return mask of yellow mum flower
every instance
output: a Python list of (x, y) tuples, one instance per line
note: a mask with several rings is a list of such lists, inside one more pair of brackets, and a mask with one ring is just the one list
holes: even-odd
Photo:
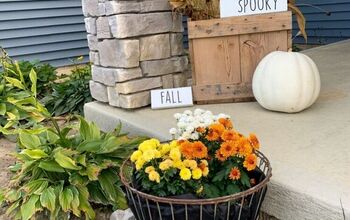
[(155, 149), (154, 150), (153, 149), (155, 158), (161, 158), (162, 154), (161, 156), (161, 152)]
[(140, 170), (143, 166), (146, 161), (141, 157), (135, 162), (136, 168), (136, 170)]
[(172, 160), (176, 161), (181, 159), (181, 153), (179, 149), (178, 148), (175, 148), (171, 149), (171, 150), (169, 155)]
[(179, 146), (178, 143), (178, 141), (174, 140), (170, 142), (170, 146), (171, 148), (175, 148)]
[(159, 168), (163, 171), (168, 169), (173, 165), (173, 161), (169, 159), (167, 159), (159, 164)]
[(181, 179), (187, 181), (185, 180), (190, 180), (191, 178), (191, 173), (190, 169), (186, 168), (182, 168), (180, 172), (180, 175)]
[(150, 181), (154, 181), (155, 182), (160, 183), (160, 177), (159, 173), (155, 171), (151, 171), (149, 174), (149, 176), (148, 176)]
[(208, 166), (208, 161), (206, 160), (201, 160), (200, 162), (204, 164), (206, 166)]
[(145, 171), (148, 175), (151, 171), (155, 171), (155, 168), (153, 166), (149, 166), (145, 168)]
[(147, 162), (148, 162), (153, 159), (155, 158), (155, 154), (153, 149), (149, 149), (149, 150), (144, 151), (143, 155), (143, 159)]
[(185, 159), (183, 162), (185, 166), (193, 170), (193, 169), (197, 168), (197, 162), (195, 160), (191, 160)]
[(165, 144), (161, 145), (160, 153), (163, 155), (167, 154), (171, 149), (171, 148), (170, 144)]
[(131, 156), (130, 159), (133, 163), (134, 162), (139, 159), (142, 155), (142, 152), (138, 150), (136, 151), (134, 151)]
[(155, 147), (158, 147), (160, 145), (160, 141), (154, 138), (153, 138), (149, 140), (151, 144)]
[(160, 144), (159, 140), (155, 139), (149, 139), (151, 140), (147, 140), (143, 142), (140, 144), (138, 149), (142, 151), (143, 152), (148, 151), (146, 150), (156, 149)]
[(185, 167), (185, 166), (181, 160), (176, 160), (175, 162), (174, 160), (173, 167), (174, 167), (178, 169), (186, 168)]
[(196, 180), (200, 179), (202, 176), (202, 170), (199, 168), (195, 168), (194, 170), (193, 168), (192, 174), (192, 178)]
[(202, 174), (205, 178), (209, 173), (209, 168), (207, 167), (205, 167), (202, 172)]

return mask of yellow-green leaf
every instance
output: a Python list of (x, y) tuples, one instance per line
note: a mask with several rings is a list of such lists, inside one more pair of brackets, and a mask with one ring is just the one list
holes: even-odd
[(36, 91), (37, 83), (37, 75), (34, 69), (31, 69), (31, 70), (29, 74), (30, 80), (32, 84), (31, 87), (31, 91), (36, 98), (37, 89)]
[(14, 78), (10, 77), (4, 77), (6, 80), (7, 81), (13, 86), (23, 90), (25, 89), (25, 86), (18, 80)]
[(21, 208), (21, 212), (22, 220), (28, 220), (34, 215), (36, 211), (35, 206), (36, 202), (39, 200), (39, 196), (37, 195), (31, 195), (29, 200), (22, 204), (20, 210)]
[(100, 173), (101, 169), (100, 167), (94, 164), (88, 164), (87, 167), (86, 171), (88, 176), (89, 180), (93, 181), (98, 180), (98, 177)]
[(19, 119), (16, 115), (11, 112), (6, 112), (7, 116), (8, 116), (8, 120), (18, 120)]
[(6, 104), (4, 103), (0, 103), (0, 115), (4, 116), (6, 112)]
[(48, 185), (48, 180), (44, 179), (37, 179), (39, 180), (34, 180), (29, 182), (25, 185), (23, 187), (24, 191), (29, 195), (31, 194), (35, 194), (39, 195), (43, 192), (42, 191), (46, 189)]
[(59, 203), (63, 211), (66, 212), (70, 210), (71, 210), (71, 204), (73, 200), (73, 194), (71, 190), (67, 186), (66, 189), (65, 187), (59, 197)]
[(57, 172), (64, 173), (65, 171), (56, 161), (52, 160), (48, 161), (42, 161), (39, 163), (39, 167), (47, 171), (53, 172)]
[(89, 193), (87, 188), (83, 186), (77, 186), (77, 188), (79, 192), (79, 201), (80, 199), (79, 209), (83, 211), (87, 220), (90, 219), (95, 219), (95, 213), (90, 204), (88, 198), (89, 200)]
[(39, 137), (33, 134), (29, 134), (29, 133), (22, 131), (24, 132), (20, 132), (19, 136), (19, 140), (21, 145), (28, 149), (33, 149), (38, 148), (41, 144)]
[(78, 166), (77, 166), (74, 160), (68, 156), (63, 154), (62, 151), (58, 150), (57, 150), (54, 155), (55, 160), (58, 164), (64, 168), (74, 170), (79, 170), (82, 168)]
[(82, 216), (81, 215), (81, 212), (79, 208), (80, 203), (79, 196), (79, 192), (76, 187), (72, 186), (71, 187), (70, 185), (69, 190), (70, 188), (73, 194), (73, 199), (71, 203), (71, 208), (73, 212), (74, 215), (78, 217)]
[(53, 188), (52, 187), (48, 187), (50, 188), (45, 189), (42, 193), (40, 197), (40, 201), (43, 207), (47, 208), (49, 211), (53, 212), (56, 208), (56, 196)]
[(32, 149), (34, 150), (29, 149), (25, 149), (21, 151), (21, 154), (24, 154), (28, 156), (33, 159), (39, 159), (44, 158), (49, 156), (42, 150), (38, 149)]

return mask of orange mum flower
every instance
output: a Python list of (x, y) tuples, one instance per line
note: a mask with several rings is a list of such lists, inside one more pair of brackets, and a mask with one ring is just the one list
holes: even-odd
[(218, 123), (216, 123), (211, 125), (210, 124), (209, 129), (219, 134), (220, 135), (224, 132), (225, 128), (222, 124)]
[(221, 136), (217, 133), (213, 131), (209, 131), (206, 137), (207, 140), (212, 141), (217, 141), (220, 137)]
[(192, 148), (193, 149), (192, 156), (195, 158), (200, 158), (198, 159), (205, 158), (208, 156), (208, 150), (206, 146), (201, 142), (199, 141), (197, 141), (193, 143)]
[(250, 134), (249, 137), (249, 141), (252, 147), (256, 150), (258, 150), (260, 146), (259, 140), (258, 139), (256, 135), (254, 134)]
[(220, 151), (221, 150), (217, 150), (215, 156), (218, 160), (223, 162), (224, 161), (228, 158), (224, 156)]
[(215, 141), (219, 139), (223, 132), (224, 132), (225, 128), (222, 124), (218, 123), (214, 124), (213, 124), (209, 126), (209, 131), (206, 137), (209, 141)]
[(202, 171), (203, 176), (205, 177), (207, 176), (209, 172), (208, 163), (206, 160), (201, 160), (201, 162), (198, 166), (198, 169), (199, 167)]
[(238, 137), (237, 133), (232, 130), (225, 130), (221, 136), (222, 140), (226, 141), (230, 140), (234, 140), (238, 139)]
[(249, 171), (254, 170), (256, 168), (257, 162), (257, 156), (255, 154), (251, 154), (246, 157), (244, 163), (243, 161), (243, 166)]
[(238, 152), (240, 156), (246, 156), (252, 153), (252, 148), (249, 141), (245, 138), (241, 138), (241, 139), (238, 144)]
[(190, 159), (194, 158), (193, 157), (193, 145), (192, 143), (188, 141), (183, 141), (185, 142), (181, 143), (180, 148), (181, 153), (183, 154), (185, 158)]
[(221, 118), (218, 120), (220, 124), (221, 124), (227, 129), (232, 129), (233, 127), (233, 125), (230, 119), (222, 118)]
[(200, 133), (204, 133), (205, 132), (205, 128), (201, 127), (197, 127), (199, 128), (196, 128), (196, 131)]
[(221, 146), (219, 150), (222, 155), (226, 157), (228, 157), (234, 155), (236, 152), (236, 147), (234, 142), (232, 141), (228, 141), (230, 142), (225, 142), (221, 144)]
[(229, 177), (231, 180), (236, 180), (240, 179), (241, 174), (239, 169), (237, 167), (233, 167), (235, 168), (232, 168), (230, 172)]

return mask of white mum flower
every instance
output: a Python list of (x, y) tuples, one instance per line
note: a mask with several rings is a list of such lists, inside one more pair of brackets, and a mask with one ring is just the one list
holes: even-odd
[(182, 114), (178, 113), (175, 113), (174, 116), (175, 119), (179, 120), (181, 118)]
[(197, 109), (194, 110), (194, 115), (197, 116), (198, 116), (204, 113), (205, 111), (202, 109), (197, 108)]
[(178, 131), (177, 130), (176, 128), (171, 128), (169, 131), (170, 134), (172, 135), (176, 135)]
[(191, 110), (185, 110), (184, 113), (185, 114), (189, 116), (193, 114)]
[(188, 125), (186, 129), (186, 132), (192, 133), (195, 129), (193, 126), (189, 125)]
[(185, 119), (187, 120), (185, 121), (189, 123), (194, 121), (194, 117), (190, 116), (189, 116)]
[(199, 134), (196, 132), (191, 134), (191, 139), (194, 140), (198, 140), (199, 138)]
[(191, 133), (187, 132), (185, 132), (180, 136), (183, 137), (185, 139), (190, 139), (191, 137)]
[(186, 128), (187, 124), (184, 122), (178, 122), (177, 125), (178, 128), (183, 129), (181, 128)]

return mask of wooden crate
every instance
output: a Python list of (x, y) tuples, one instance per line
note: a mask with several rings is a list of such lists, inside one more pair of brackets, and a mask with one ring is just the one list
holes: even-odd
[(246, 101), (254, 99), (252, 91), (252, 77), (257, 65), (264, 56), (275, 50), (286, 51), (292, 46), (291, 36), (292, 22), (292, 16), (290, 12), (283, 12), (267, 14), (243, 16), (219, 19), (196, 21), (188, 21), (189, 52), (192, 66), (193, 90), (194, 99), (198, 104), (228, 102)]

